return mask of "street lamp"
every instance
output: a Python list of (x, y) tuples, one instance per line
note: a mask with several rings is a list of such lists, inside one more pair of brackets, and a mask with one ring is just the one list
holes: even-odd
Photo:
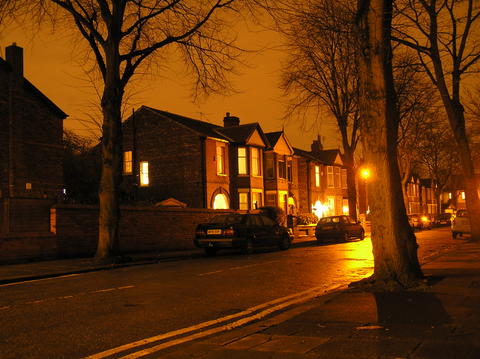
[(369, 177), (370, 179), (371, 173), (371, 172), (369, 168), (361, 168), (360, 171), (360, 176), (366, 181)]

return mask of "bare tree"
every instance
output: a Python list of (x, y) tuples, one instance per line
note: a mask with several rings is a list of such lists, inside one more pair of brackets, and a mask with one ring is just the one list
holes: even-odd
[(420, 163), (419, 156), (421, 141), (424, 136), (424, 129), (426, 129), (435, 117), (436, 103), (436, 93), (434, 88), (425, 76), (412, 53), (406, 52), (401, 52), (394, 55), (394, 78), (399, 114), (399, 118), (397, 144), (397, 153), (402, 185), (402, 189), (405, 201), (407, 200), (406, 189), (407, 183)]
[(359, 0), (357, 17), (358, 51), (358, 59), (360, 79), (360, 96), (359, 107), (362, 120), (361, 125), (362, 141), (365, 151), (366, 162), (372, 168), (372, 175), (368, 185), (368, 200), (371, 208), (372, 224), (372, 239), (374, 259), (374, 272), (369, 281), (382, 287), (406, 287), (417, 284), (419, 279), (423, 276), (418, 260), (416, 238), (408, 223), (402, 193), (396, 150), (399, 116), (393, 78), (391, 38), (392, 0)]
[(419, 158), (429, 177), (433, 181), (435, 198), (438, 208), (438, 213), (441, 213), (441, 202), (440, 198), (441, 194), (449, 182), (454, 168), (458, 160), (457, 153), (453, 150), (451, 145), (454, 140), (452, 137), (450, 129), (446, 126), (446, 122), (438, 120), (435, 122), (431, 122), (423, 130), (423, 140), (420, 141), (419, 150)]
[(89, 49), (102, 80), (101, 105), (103, 118), (102, 129), (102, 170), (99, 194), (100, 205), (98, 246), (96, 256), (98, 260), (109, 260), (117, 252), (119, 213), (119, 187), (121, 180), (121, 160), (122, 156), (121, 129), (121, 112), (125, 89), (136, 72), (154, 56), (156, 61), (162, 61), (176, 53), (180, 55), (189, 72), (195, 79), (195, 91), (208, 91), (228, 90), (226, 74), (233, 70), (232, 65), (239, 53), (235, 46), (231, 28), (226, 32), (228, 16), (220, 17), (238, 11), (236, 7), (247, 2), (239, 0), (29, 0), (19, 1), (23, 6), (16, 15), (33, 16), (39, 24), (51, 18), (57, 27), (63, 23), (65, 30), (80, 34)]
[(395, 2), (396, 6), (397, 17), (394, 29), (394, 40), (416, 51), (419, 60), (422, 64), (425, 71), (437, 88), (445, 108), (450, 126), (454, 136), (465, 182), (466, 203), (471, 221), (472, 238), (480, 241), (480, 221), (476, 220), (480, 215), (480, 199), (478, 193), (478, 181), (476, 180), (470, 145), (466, 130), (464, 107), (462, 103), (462, 80), (467, 73), (474, 71), (480, 57), (480, 44), (477, 31), (480, 20), (480, 9), (475, 0), (400, 0)]
[(312, 109), (327, 108), (329, 112), (334, 118), (341, 136), (344, 158), (344, 163), (347, 169), (348, 196), (350, 217), (356, 218), (356, 174), (354, 158), (355, 152), (359, 139), (359, 119), (357, 106), (358, 100), (358, 78), (356, 65), (354, 60), (355, 50), (355, 41), (353, 31), (353, 23), (354, 11), (348, 8), (348, 2), (342, 1), (333, 2), (328, 0), (305, 1), (301, 4), (295, 3), (284, 4), (284, 9), (277, 13), (277, 23), (281, 32), (287, 40), (287, 52), (290, 56), (284, 66), (282, 82), (282, 88), (290, 99), (289, 114), (307, 112)]

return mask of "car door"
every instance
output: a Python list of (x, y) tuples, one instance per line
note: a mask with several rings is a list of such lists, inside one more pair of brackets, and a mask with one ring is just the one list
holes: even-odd
[(346, 232), (347, 230), (349, 237), (356, 236), (357, 236), (357, 232), (356, 223), (351, 220), (348, 216), (341, 216), (340, 221), (342, 224)]
[(261, 215), (260, 216), (260, 217), (263, 223), (263, 227), (265, 231), (265, 241), (266, 245), (271, 246), (277, 246), (281, 238), (281, 232), (279, 224), (267, 216)]
[(256, 247), (262, 247), (266, 245), (268, 240), (267, 232), (266, 232), (264, 227), (263, 222), (258, 214), (250, 214), (247, 221), (249, 229), (251, 235), (254, 239), (253, 244)]

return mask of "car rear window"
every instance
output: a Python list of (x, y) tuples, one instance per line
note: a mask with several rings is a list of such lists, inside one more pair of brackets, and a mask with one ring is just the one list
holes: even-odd
[(244, 217), (243, 215), (235, 214), (227, 214), (225, 215), (218, 215), (213, 218), (209, 221), (209, 223), (222, 224), (235, 224), (242, 223)]

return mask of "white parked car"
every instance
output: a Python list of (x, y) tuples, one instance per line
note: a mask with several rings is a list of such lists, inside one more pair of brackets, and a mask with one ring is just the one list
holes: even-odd
[(465, 234), (470, 234), (471, 232), (470, 221), (467, 210), (458, 210), (455, 215), (455, 216), (451, 222), (452, 236), (455, 240), (457, 236)]

